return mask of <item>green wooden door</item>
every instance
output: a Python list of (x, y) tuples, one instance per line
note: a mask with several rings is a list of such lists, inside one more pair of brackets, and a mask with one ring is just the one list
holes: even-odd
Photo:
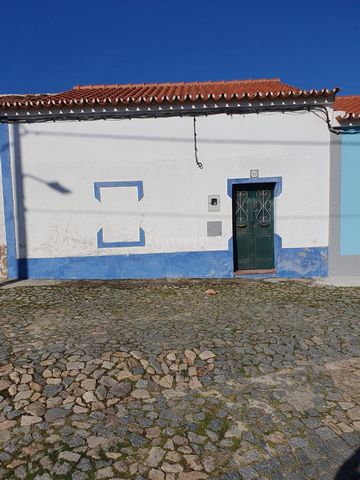
[(234, 187), (233, 198), (234, 247), (234, 256), (235, 270), (270, 270), (274, 269), (274, 205), (274, 184), (248, 184)]

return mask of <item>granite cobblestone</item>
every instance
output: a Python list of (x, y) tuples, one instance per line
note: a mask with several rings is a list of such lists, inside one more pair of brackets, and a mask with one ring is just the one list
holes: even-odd
[(119, 479), (186, 480), (299, 479), (303, 480), (334, 479), (338, 471), (360, 445), (360, 289), (318, 286), (306, 281), (174, 281), (165, 282), (67, 282), (51, 286), (27, 286), (0, 290), (0, 439), (0, 479), (41, 480), (66, 478), (70, 480)]

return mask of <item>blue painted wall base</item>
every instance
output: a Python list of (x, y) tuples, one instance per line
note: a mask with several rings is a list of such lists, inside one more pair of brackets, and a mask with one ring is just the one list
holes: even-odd
[[(27, 271), (27, 278), (40, 279), (133, 279), (156, 278), (234, 278), (233, 263), (232, 238), (228, 250), (218, 251), (207, 251), (172, 253), (165, 253), (76, 257), (19, 259), (19, 266), (20, 276)], [(275, 235), (275, 255), (276, 273), (269, 275), (250, 275), (251, 278), (274, 277), (303, 278), (310, 277), (327, 276), (328, 247), (296, 248), (282, 248), (280, 236)]]

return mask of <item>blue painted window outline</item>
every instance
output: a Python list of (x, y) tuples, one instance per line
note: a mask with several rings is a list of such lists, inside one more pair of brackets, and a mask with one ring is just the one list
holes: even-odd
[[(133, 181), (118, 181), (98, 182), (94, 182), (94, 195), (97, 200), (101, 203), (101, 188), (114, 188), (133, 187), (137, 187), (138, 199), (140, 202), (144, 195), (143, 181), (139, 180), (135, 180)], [(126, 241), (108, 242), (104, 241), (102, 227), (97, 233), (97, 248), (111, 248), (128, 247), (145, 246), (145, 231), (139, 226), (139, 240), (133, 241)]]

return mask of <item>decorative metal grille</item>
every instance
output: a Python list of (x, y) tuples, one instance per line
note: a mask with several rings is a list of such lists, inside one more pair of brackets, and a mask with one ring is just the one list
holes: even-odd
[(246, 191), (239, 191), (236, 200), (236, 221), (238, 226), (241, 227), (245, 227), (247, 223), (248, 219), (247, 206), (248, 192)]
[(259, 225), (260, 226), (265, 227), (270, 225), (271, 217), (271, 192), (267, 190), (258, 190), (256, 193), (256, 197), (257, 201), (256, 206), (256, 219)]

